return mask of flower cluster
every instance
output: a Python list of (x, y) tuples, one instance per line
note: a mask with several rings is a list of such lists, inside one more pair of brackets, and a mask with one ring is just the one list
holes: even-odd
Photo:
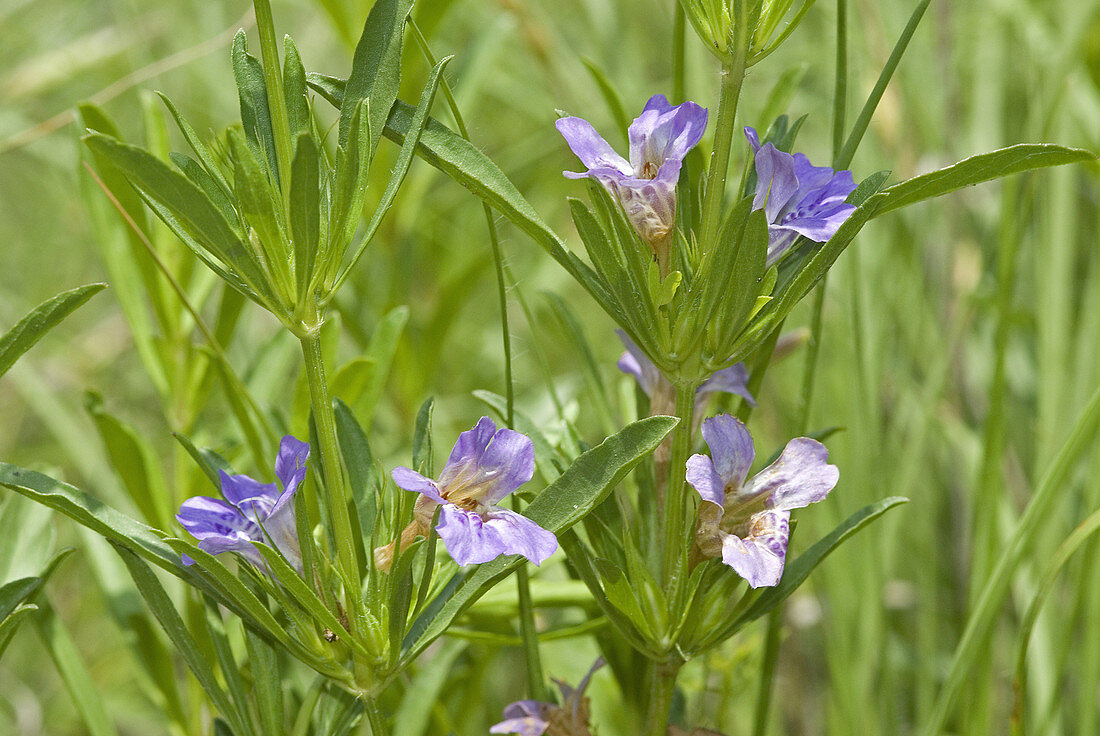
[(852, 172), (846, 170), (836, 171), (829, 167), (814, 167), (803, 153), (791, 154), (777, 149), (770, 142), (761, 146), (757, 132), (749, 126), (743, 130), (753, 149), (757, 181), (753, 205), (754, 209), (764, 209), (769, 223), (769, 243), (766, 263), (768, 267), (774, 264), (801, 235), (815, 242), (826, 242), (856, 209), (845, 201), (855, 188)]
[[(414, 521), (401, 533), (400, 548), (405, 549), (418, 536), (427, 536), (435, 509), (439, 508), (440, 516), (436, 530), (452, 558), (460, 565), (484, 563), (504, 554), (520, 554), (538, 566), (557, 549), (557, 537), (526, 517), (495, 505), (532, 478), (534, 470), (534, 452), (532, 440), (521, 433), (505, 428), (498, 430), (490, 417), (483, 417), (471, 430), (461, 433), (437, 481), (406, 467), (395, 468), (391, 475), (398, 487), (421, 494), (415, 506)], [(389, 569), (396, 546), (392, 543), (375, 551), (375, 559), (380, 569)]]
[(590, 177), (600, 182), (621, 205), (635, 230), (650, 245), (663, 273), (667, 272), (669, 262), (670, 234), (675, 224), (676, 190), (684, 156), (700, 141), (706, 126), (708, 111), (693, 102), (672, 106), (663, 95), (658, 94), (649, 99), (640, 115), (628, 126), (629, 161), (620, 156), (589, 122), (576, 116), (558, 119), (556, 126), (571, 149), (588, 169), (584, 172), (562, 172), (569, 178)]
[(784, 567), (789, 537), (790, 511), (824, 499), (838, 481), (839, 469), (827, 463), (828, 451), (819, 441), (804, 437), (792, 439), (777, 460), (746, 481), (755, 456), (753, 441), (745, 425), (734, 417), (723, 414), (703, 421), (702, 432), (712, 456), (694, 454), (687, 462), (686, 479), (703, 498), (696, 535), (696, 543), (705, 556), (720, 557), (754, 588), (778, 584)]
[[(176, 518), (181, 525), (199, 541), (198, 547), (212, 555), (230, 551), (236, 552), (261, 569), (267, 568), (254, 542), (262, 542), (276, 548), (298, 572), (302, 573), (302, 559), (296, 528), (294, 497), (307, 472), (306, 464), (310, 449), (308, 444), (288, 435), (282, 438), (274, 471), (282, 490), (274, 483), (264, 484), (246, 475), (231, 475), (219, 470), (221, 490), (225, 500), (202, 496), (189, 498), (182, 504)], [(193, 564), (193, 560), (184, 555), (184, 564)]]

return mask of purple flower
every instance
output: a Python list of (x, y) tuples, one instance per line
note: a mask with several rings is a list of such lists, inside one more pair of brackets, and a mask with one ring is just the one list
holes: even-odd
[(769, 225), (769, 242), (766, 266), (772, 266), (801, 235), (815, 242), (827, 242), (856, 207), (844, 201), (855, 188), (852, 172), (845, 170), (835, 172), (831, 167), (814, 167), (803, 153), (790, 154), (779, 150), (771, 143), (760, 145), (758, 133), (752, 127), (745, 127), (744, 132), (754, 150), (757, 182), (753, 208), (765, 210)]
[[(652, 399), (657, 395), (672, 395), (672, 386), (668, 380), (636, 344), (621, 330), (615, 330), (626, 349), (617, 362), (618, 368), (625, 373), (633, 375), (644, 392)], [(696, 414), (703, 408), (703, 404), (712, 394), (724, 392), (741, 396), (751, 405), (755, 406), (755, 401), (747, 387), (748, 371), (744, 363), (737, 363), (731, 367), (718, 371), (705, 380), (696, 390)]]
[[(275, 474), (282, 488), (273, 483), (263, 484), (245, 475), (229, 475), (223, 470), (219, 472), (224, 500), (202, 496), (192, 497), (183, 502), (176, 517), (179, 523), (199, 541), (198, 547), (212, 555), (233, 550), (258, 567), (266, 570), (266, 564), (253, 542), (262, 542), (275, 548), (302, 574), (302, 561), (295, 519), (294, 496), (306, 474), (309, 445), (288, 435), (282, 438), (275, 466)], [(193, 560), (185, 555), (183, 561), (186, 565), (194, 564)]]
[(707, 123), (707, 110), (690, 101), (673, 107), (662, 94), (650, 98), (640, 115), (628, 126), (629, 161), (617, 154), (586, 120), (576, 117), (566, 117), (556, 121), (556, 126), (572, 150), (587, 168), (585, 172), (562, 172), (569, 178), (592, 177), (605, 186), (611, 195), (619, 201), (637, 232), (651, 246), (663, 272), (667, 272), (669, 243), (668, 237), (675, 224), (676, 189), (683, 158), (701, 139)]
[(606, 663), (602, 657), (598, 658), (575, 690), (561, 680), (554, 680), (562, 694), (562, 706), (531, 700), (517, 701), (506, 706), (503, 712), (505, 720), (491, 727), (490, 734), (519, 734), (525, 736), (588, 736), (589, 732), (589, 705), (584, 693), (594, 672)]
[(824, 499), (838, 481), (840, 471), (827, 463), (828, 451), (821, 443), (806, 437), (792, 439), (777, 460), (746, 481), (754, 456), (753, 441), (745, 425), (736, 418), (723, 414), (702, 422), (702, 433), (711, 451), (711, 456), (693, 455), (687, 462), (686, 479), (704, 499), (695, 541), (707, 556), (721, 555), (723, 562), (748, 581), (752, 588), (778, 585), (784, 566), (789, 536), (790, 511)]
[[(419, 534), (427, 534), (429, 524), (437, 506), (441, 506), (439, 521), (436, 530), (453, 559), (460, 565), (484, 563), (503, 554), (521, 554), (537, 566), (557, 549), (557, 537), (526, 517), (495, 505), (532, 478), (534, 470), (534, 452), (531, 438), (505, 427), (498, 431), (490, 417), (482, 417), (472, 430), (461, 433), (438, 480), (430, 479), (406, 467), (397, 467), (392, 472), (392, 478), (399, 487), (422, 494), (416, 505), (414, 522), (402, 533), (401, 546), (402, 550)], [(393, 553), (393, 544), (375, 551), (381, 569), (388, 569)]]

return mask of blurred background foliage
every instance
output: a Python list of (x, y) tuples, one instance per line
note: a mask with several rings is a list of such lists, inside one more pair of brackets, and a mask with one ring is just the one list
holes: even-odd
[[(829, 443), (842, 483), (794, 541), (816, 539), (859, 506), (889, 495), (908, 495), (913, 502), (846, 544), (789, 604), (770, 732), (797, 734), (904, 734), (925, 720), (973, 602), (1027, 499), (1100, 378), (1100, 188), (1095, 168), (1061, 167), (971, 189), (871, 223), (829, 278), (810, 428), (844, 427)], [(0, 0), (0, 328), (58, 290), (107, 278), (88, 205), (104, 205), (81, 161), (72, 106), (87, 99), (101, 105), (130, 140), (141, 140), (149, 120), (165, 118), (149, 91), (164, 90), (199, 131), (221, 128), (239, 115), (227, 50), (238, 26), (254, 32), (247, 2)], [(552, 225), (576, 243), (564, 199), (582, 192), (559, 174), (576, 163), (553, 127), (557, 109), (589, 118), (616, 145), (615, 118), (586, 63), (603, 70), (631, 117), (653, 92), (671, 93), (672, 0), (420, 0), (413, 14), (437, 55), (457, 54), (447, 72), (476, 144), (493, 158)], [(994, 148), (1026, 140), (1100, 149), (1100, 3), (1071, 0), (934, 1), (851, 164), (857, 179), (884, 168), (900, 180)], [(491, 255), (482, 208), (466, 191), (418, 160), (380, 234), (337, 300), (343, 329), (339, 363), (360, 355), (385, 314), (405, 304), (409, 315), (373, 423), (371, 442), (387, 468), (406, 460), (415, 411), (427, 395), (437, 396), (436, 435), (451, 438), (485, 410), (472, 390), (504, 391)], [(165, 463), (177, 454), (168, 413), (143, 368), (118, 303), (109, 289), (60, 326), (0, 381), (0, 458), (62, 476), (123, 509), (131, 509), (86, 407), (86, 390), (148, 440)], [(601, 405), (625, 423), (634, 391), (613, 365), (621, 349), (610, 324), (549, 257), (507, 225), (503, 247), (517, 284), (512, 301), (518, 408), (560, 434), (538, 354), (544, 353), (556, 390), (587, 440), (607, 433)], [(162, 733), (161, 703), (140, 670), (133, 639), (116, 623), (141, 605), (103, 543), (7, 493), (0, 502), (5, 529), (22, 529), (19, 546), (0, 547), (3, 580), (40, 569), (52, 545), (78, 547), (47, 585), (47, 597), (68, 631), (119, 733)], [(1091, 735), (1100, 731), (1100, 547), (1090, 542), (1064, 572), (1031, 642), (1028, 695), (1034, 733)], [(966, 734), (1004, 734), (1012, 704), (1011, 671), (1019, 620), (1058, 544), (1100, 501), (1100, 453), (1093, 453), (1044, 517), (1043, 528), (948, 730)], [(749, 74), (739, 123), (764, 128), (777, 114), (809, 115), (796, 147), (820, 163), (830, 158), (835, 4), (820, 0), (788, 43)], [(481, 733), (519, 695), (520, 649), (480, 640), (443, 646), (419, 670), (446, 663), (449, 675), (429, 688), (438, 703), (401, 733)], [(24, 626), (0, 663), (0, 733), (65, 735), (86, 732), (34, 629)], [(682, 675), (686, 722), (748, 734), (764, 627), (758, 625)], [(344, 76), (370, 0), (274, 1), (277, 29), (293, 34), (308, 70)], [(229, 357), (262, 403), (278, 405), (296, 387), (294, 349), (269, 316), (246, 305)], [(909, 0), (849, 2), (849, 120), (854, 116), (912, 10)], [(762, 448), (776, 447), (799, 428), (804, 348), (769, 372), (754, 419)], [(546, 670), (569, 683), (579, 681), (596, 652), (583, 637), (544, 645)], [(716, 63), (688, 35), (687, 98), (715, 106)], [(242, 440), (216, 390), (195, 422), (211, 447), (236, 447)], [(602, 733), (615, 734), (613, 683), (597, 674), (590, 691)], [(547, 294), (560, 296), (576, 316), (599, 369), (595, 373)], [(412, 100), (430, 66), (408, 42), (402, 98)], [(374, 173), (383, 177), (398, 148), (384, 142)], [(787, 324), (803, 328), (811, 310), (804, 304)], [(479, 615), (508, 632), (487, 602)], [(518, 307), (519, 294), (529, 303), (533, 324)], [(437, 102), (435, 116), (450, 123), (445, 106)], [(170, 149), (185, 147), (171, 130)]]

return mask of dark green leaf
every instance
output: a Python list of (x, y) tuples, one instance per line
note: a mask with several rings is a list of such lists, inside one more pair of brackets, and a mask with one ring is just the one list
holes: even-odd
[(383, 127), (399, 92), (401, 51), (405, 23), (411, 10), (413, 0), (378, 0), (372, 6), (354, 54), (352, 68), (341, 104), (339, 143), (343, 146), (348, 138), (352, 117), (362, 100), (370, 98), (370, 124), (371, 136), (365, 160), (369, 160), (380, 139)]
[(247, 36), (242, 28), (236, 35), (233, 41), (231, 56), (234, 73), (238, 89), (242, 123), (248, 145), (256, 159), (265, 161), (269, 172), (278, 187), (279, 176), (274, 135), (263, 67), (259, 60), (247, 52)]
[(310, 129), (310, 116), (307, 92), (305, 71), (297, 48), (291, 37), (287, 34), (284, 38), (284, 61), (283, 78), (284, 94), (287, 110), (289, 131), (292, 138), (304, 133), (308, 133)]
[(317, 145), (307, 132), (298, 136), (291, 172), (290, 223), (293, 244), (295, 273), (299, 301), (305, 298), (312, 278), (320, 237), (320, 166)]

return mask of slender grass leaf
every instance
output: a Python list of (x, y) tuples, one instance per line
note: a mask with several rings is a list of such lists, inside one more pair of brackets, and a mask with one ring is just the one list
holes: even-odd
[[(231, 189), (217, 161), (206, 144), (202, 140), (188, 121), (184, 118), (170, 98), (162, 93), (156, 92), (169, 111), (180, 131), (205, 170), (217, 183), (227, 201), (230, 199)], [(107, 130), (101, 130), (115, 138), (120, 138), (117, 134)]]
[(106, 287), (105, 283), (96, 283), (63, 292), (47, 300), (36, 307), (0, 338), (0, 376), (7, 372), (17, 359), (30, 348), (50, 330), (94, 295)]
[(122, 558), (140, 593), (164, 630), (180, 653), (214, 706), (229, 722), (235, 733), (240, 734), (245, 733), (243, 720), (217, 681), (216, 675), (203, 655), (180, 615), (151, 569), (129, 548), (115, 544), (116, 550)]
[(118, 732), (106, 711), (102, 696), (96, 688), (88, 669), (82, 660), (72, 637), (51, 606), (45, 604), (34, 618), (35, 627), (57, 669), (89, 736), (117, 736)]

